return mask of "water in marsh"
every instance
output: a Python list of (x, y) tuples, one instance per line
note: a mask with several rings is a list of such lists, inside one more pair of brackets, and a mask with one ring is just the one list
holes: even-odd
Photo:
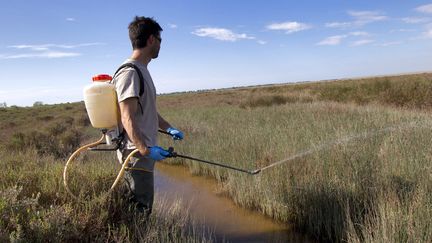
[(179, 166), (171, 166), (160, 163), (156, 166), (155, 179), (155, 184), (156, 196), (163, 197), (168, 200), (174, 200), (181, 199), (183, 203), (189, 206), (189, 212), (192, 218), (214, 231), (218, 241), (239, 242), (310, 242), (307, 238), (295, 232), (287, 225), (278, 223), (256, 212), (238, 207), (229, 199), (225, 197), (216, 195), (217, 186), (214, 180), (191, 175), (186, 168)]

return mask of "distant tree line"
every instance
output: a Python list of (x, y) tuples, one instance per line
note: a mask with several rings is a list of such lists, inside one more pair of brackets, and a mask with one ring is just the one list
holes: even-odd
[(34, 101), (33, 107), (42, 106), (44, 105), (42, 101), (36, 101), (35, 103)]
[[(42, 101), (37, 101), (33, 103), (33, 107), (42, 106), (44, 105)], [(6, 102), (0, 102), (0, 108), (6, 108), (8, 107)], [(10, 107), (17, 107), (13, 105), (13, 106)]]

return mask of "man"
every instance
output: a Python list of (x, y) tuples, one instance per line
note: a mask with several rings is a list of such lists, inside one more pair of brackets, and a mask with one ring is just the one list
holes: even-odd
[[(163, 30), (158, 23), (151, 18), (141, 17), (137, 16), (130, 24), (128, 28), (133, 50), (131, 57), (124, 62), (131, 63), (138, 67), (141, 73), (144, 82), (140, 84), (140, 78), (138, 72), (132, 67), (126, 67), (119, 70), (113, 81), (116, 87), (120, 111), (122, 128), (125, 132), (125, 137), (122, 144), (122, 148), (117, 153), (120, 161), (123, 161), (135, 148), (139, 150), (131, 160), (131, 167), (151, 171), (135, 170), (128, 171), (125, 175), (126, 180), (131, 192), (131, 200), (135, 203), (137, 208), (140, 212), (144, 212), (147, 216), (151, 214), (154, 194), (153, 172), (155, 161), (159, 161), (165, 159), (170, 153), (166, 150), (157, 146), (157, 133), (159, 128), (164, 130), (171, 134), (174, 139), (183, 139), (183, 133), (173, 127), (164, 119), (158, 114), (156, 106), (156, 90), (147, 67), (151, 60), (158, 57), (159, 52), (162, 39), (159, 33)], [(140, 89), (143, 85), (143, 92), (140, 96)]]

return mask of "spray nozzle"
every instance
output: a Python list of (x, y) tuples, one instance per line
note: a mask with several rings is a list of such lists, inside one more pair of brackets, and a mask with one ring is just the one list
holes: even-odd
[(249, 174), (254, 175), (255, 175), (261, 172), (261, 169), (257, 169), (257, 170), (250, 171)]

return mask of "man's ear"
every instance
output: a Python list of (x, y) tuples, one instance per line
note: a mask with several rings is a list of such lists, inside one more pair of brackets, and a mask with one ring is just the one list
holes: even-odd
[(147, 45), (149, 45), (153, 44), (154, 40), (155, 42), (155, 37), (152, 35), (150, 35), (147, 40)]

